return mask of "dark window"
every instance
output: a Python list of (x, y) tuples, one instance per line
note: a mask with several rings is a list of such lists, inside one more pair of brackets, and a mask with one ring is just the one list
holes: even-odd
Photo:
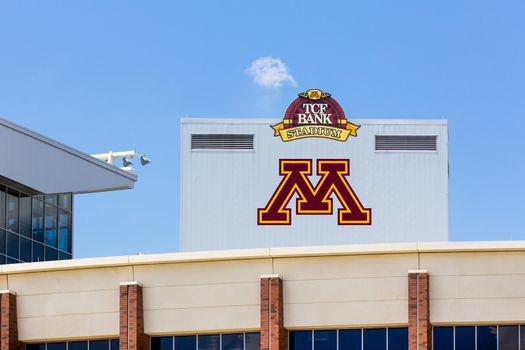
[(171, 337), (152, 337), (151, 340), (151, 350), (173, 350), (173, 337), (169, 336)]
[(497, 350), (497, 326), (477, 326), (477, 350)]
[(312, 349), (312, 332), (310, 331), (292, 331), (294, 332), (290, 332), (290, 350), (303, 350)]
[(13, 233), (7, 232), (7, 255), (13, 258), (18, 259), (19, 259), (19, 235)]
[(45, 220), (44, 224), (45, 228), (45, 244), (57, 248), (57, 208), (46, 203), (45, 208)]
[(26, 344), (26, 350), (45, 350), (45, 343), (37, 343), (35, 344)]
[(6, 218), (5, 213), (6, 215), (6, 197), (5, 188), (2, 186), (0, 186), (0, 228), (5, 228)]
[(220, 350), (220, 335), (216, 334), (218, 335), (202, 335), (198, 336), (198, 350)]
[(71, 205), (71, 194), (67, 193), (68, 194), (59, 194), (59, 207), (67, 210), (71, 211), (72, 206)]
[(5, 254), (6, 250), (6, 231), (2, 229), (0, 229), (0, 254)]
[(56, 343), (47, 343), (47, 350), (66, 350), (66, 343), (64, 342), (60, 342)]
[(245, 342), (246, 346), (245, 350), (259, 350), (260, 348), (260, 333), (254, 333), (246, 333), (245, 336)]
[(363, 334), (363, 350), (386, 350), (386, 329), (382, 328), (377, 329), (364, 329)]
[(6, 259), (6, 264), (12, 264), (19, 263), (19, 260), (8, 257)]
[(58, 254), (58, 259), (61, 260), (65, 260), (72, 259), (72, 255), (68, 253), (66, 253), (59, 251)]
[(55, 206), (57, 206), (58, 202), (57, 203), (58, 197), (57, 195), (46, 195), (44, 201), (45, 199), (45, 202), (49, 203)]
[(88, 342), (86, 341), (76, 341), (72, 342), (68, 342), (68, 350), (88, 350)]
[(408, 350), (408, 328), (388, 328), (388, 350)]
[(6, 256), (4, 255), (0, 255), (0, 264), (5, 264), (6, 262)]
[(89, 341), (89, 350), (109, 350), (109, 340), (97, 340), (95, 341)]
[(475, 350), (475, 327), (469, 326), (463, 326), (459, 327), (455, 327), (455, 343), (456, 349), (467, 350)]
[(110, 342), (110, 349), (113, 350), (119, 350), (119, 339), (111, 339)]
[(518, 326), (499, 326), (499, 350), (518, 350), (519, 340), (519, 331)]
[(245, 334), (242, 333), (238, 334), (223, 334), (222, 337), (222, 350), (244, 350), (244, 335)]
[(58, 260), (58, 251), (55, 249), (49, 247), (45, 247), (45, 261), (49, 261)]
[(525, 326), (521, 325), (523, 326), (520, 326), (520, 350), (525, 350)]
[(32, 248), (31, 244), (31, 240), (21, 237), (20, 238), (20, 260), (26, 262), (31, 262)]
[(71, 229), (70, 231), (71, 223), (71, 214), (63, 210), (59, 210), (58, 225), (58, 249), (67, 252), (71, 252)]
[(19, 233), (19, 221), (18, 223), (19, 203), (18, 192), (9, 190), (7, 196), (7, 229), (13, 232)]
[(27, 237), (31, 238), (31, 211), (32, 201), (31, 197), (21, 193), (20, 202), (20, 234)]
[(195, 350), (196, 348), (196, 336), (176, 336), (175, 339), (175, 348), (178, 350)]
[(32, 219), (32, 223), (33, 239), (42, 242), (44, 241), (44, 202), (34, 199), (33, 202)]
[(339, 348), (342, 350), (361, 350), (361, 329), (353, 329), (349, 330), (339, 330)]
[(314, 331), (314, 350), (337, 350), (337, 331), (333, 330), (321, 330), (319, 331)]
[(33, 262), (45, 261), (44, 252), (44, 245), (41, 244), (34, 241), (33, 244), (33, 256), (32, 258)]

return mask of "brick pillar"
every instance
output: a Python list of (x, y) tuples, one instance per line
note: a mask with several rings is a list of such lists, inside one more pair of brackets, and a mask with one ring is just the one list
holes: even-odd
[(138, 282), (122, 282), (120, 286), (120, 350), (149, 350), (149, 337), (144, 332), (143, 304), (142, 287)]
[(23, 350), (23, 343), (18, 340), (17, 314), (16, 303), (16, 295), (8, 290), (1, 290), (0, 295), (0, 350)]
[(430, 323), (429, 300), (429, 277), (426, 270), (410, 270), (408, 273), (408, 320), (409, 324), (408, 328), (409, 350), (431, 350), (432, 346), (431, 336), (432, 330)]
[(262, 275), (260, 282), (260, 331), (260, 350), (287, 350), (288, 333), (284, 326), (283, 299), (283, 283), (282, 278), (278, 275)]

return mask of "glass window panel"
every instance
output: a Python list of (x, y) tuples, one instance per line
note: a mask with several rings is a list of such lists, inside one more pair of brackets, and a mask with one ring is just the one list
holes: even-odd
[(70, 234), (71, 220), (71, 214), (63, 210), (59, 210), (58, 225), (58, 235), (59, 233), (58, 240), (59, 240), (58, 247), (61, 251), (71, 252)]
[(72, 206), (71, 205), (71, 194), (67, 193), (65, 194), (59, 194), (59, 207), (67, 210), (71, 211)]
[(198, 350), (220, 350), (220, 335), (216, 334), (218, 335), (199, 335), (198, 338)]
[(310, 331), (292, 331), (289, 336), (290, 344), (290, 350), (303, 350), (312, 349), (312, 332)]
[(44, 245), (41, 244), (36, 242), (33, 242), (33, 254), (32, 258), (33, 262), (45, 261), (44, 252)]
[(2, 229), (0, 229), (0, 254), (5, 254), (6, 250), (6, 231)]
[(59, 251), (58, 254), (58, 258), (59, 260), (63, 260), (72, 259), (72, 255), (68, 253), (66, 253)]
[(66, 342), (58, 342), (56, 343), (47, 343), (47, 350), (66, 350)]
[(7, 241), (6, 250), (6, 254), (11, 257), (17, 259), (19, 259), (19, 239), (20, 241), (19, 235), (13, 233), (7, 232), (7, 237), (6, 235)]
[(43, 243), (44, 239), (44, 202), (34, 199), (33, 202), (32, 219), (32, 223), (33, 239)]
[(68, 342), (68, 350), (88, 350), (88, 342), (86, 341), (76, 341), (72, 342)]
[(254, 333), (256, 332), (252, 333), (246, 333), (245, 336), (245, 343), (246, 347), (245, 350), (260, 350), (260, 333)]
[(58, 252), (56, 249), (48, 247), (45, 247), (45, 261), (49, 261), (58, 260)]
[(497, 350), (497, 326), (477, 326), (477, 350)]
[(20, 234), (27, 237), (31, 238), (31, 212), (32, 200), (30, 196), (21, 193), (20, 202)]
[(388, 350), (408, 350), (408, 328), (388, 328)]
[(244, 350), (244, 334), (240, 333), (238, 334), (223, 334), (222, 337), (222, 350)]
[(12, 259), (14, 258), (7, 257), (6, 260), (6, 264), (15, 264), (20, 262), (16, 259)]
[(519, 327), (520, 329), (520, 350), (525, 350), (525, 325), (524, 327), (523, 325)]
[(89, 350), (109, 350), (109, 340), (97, 340), (95, 341), (89, 341)]
[(175, 348), (178, 350), (195, 350), (196, 348), (196, 336), (176, 336), (175, 339)]
[(20, 260), (24, 261), (25, 262), (31, 262), (32, 251), (31, 240), (27, 239), (23, 237), (20, 237)]
[(26, 344), (26, 350), (45, 350), (45, 343), (37, 343), (35, 344)]
[(499, 350), (519, 350), (518, 344), (519, 345), (518, 339), (519, 335), (519, 331), (518, 326), (499, 326)]
[(46, 204), (45, 207), (45, 219), (44, 223), (45, 229), (45, 244), (53, 247), (57, 247), (57, 208), (53, 206)]
[(363, 334), (363, 350), (386, 350), (386, 328), (379, 328), (377, 329), (364, 329)]
[(333, 330), (321, 330), (319, 331), (314, 331), (314, 350), (337, 350), (337, 331)]
[(5, 217), (6, 211), (6, 195), (5, 188), (2, 186), (1, 185), (0, 192), (0, 226), (1, 228), (5, 228), (6, 226), (6, 215)]
[(361, 329), (352, 329), (348, 330), (339, 330), (339, 350), (361, 350)]
[(459, 327), (455, 327), (455, 345), (456, 349), (467, 350), (475, 350), (475, 327), (469, 326), (463, 326)]
[(18, 192), (9, 190), (7, 196), (7, 229), (13, 232), (19, 233), (19, 203)]
[(6, 257), (4, 255), (0, 255), (0, 264), (5, 264), (6, 262)]
[(111, 350), (119, 350), (119, 339), (111, 339), (110, 342), (110, 346)]
[(51, 204), (55, 206), (59, 205), (58, 204), (58, 195), (46, 195), (44, 199), (45, 201), (46, 202)]
[(169, 336), (170, 337), (152, 337), (151, 340), (151, 350), (173, 350), (173, 337)]

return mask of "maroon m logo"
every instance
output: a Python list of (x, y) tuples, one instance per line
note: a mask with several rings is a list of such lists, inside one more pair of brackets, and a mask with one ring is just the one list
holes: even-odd
[(265, 207), (258, 209), (258, 225), (291, 225), (290, 210), (287, 206), (293, 195), (297, 193), (296, 210), (297, 215), (324, 215), (333, 213), (333, 204), (332, 195), (334, 194), (343, 207), (338, 210), (338, 225), (371, 225), (371, 209), (364, 208), (345, 176), (349, 176), (349, 159), (329, 159), (317, 160), (317, 175), (322, 177), (314, 188), (308, 177), (312, 175), (312, 159), (294, 159), (286, 160), (280, 159), (280, 174), (283, 179)]

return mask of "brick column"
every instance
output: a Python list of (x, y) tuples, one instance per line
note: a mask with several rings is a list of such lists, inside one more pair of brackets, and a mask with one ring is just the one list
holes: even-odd
[(283, 301), (283, 283), (282, 278), (278, 275), (262, 275), (260, 282), (260, 331), (260, 350), (287, 350), (288, 346), (288, 333), (284, 326)]
[(408, 328), (409, 350), (431, 350), (432, 346), (431, 336), (432, 330), (430, 323), (429, 300), (429, 277), (426, 270), (408, 270), (408, 320), (409, 324)]
[(142, 287), (138, 282), (122, 282), (120, 286), (120, 350), (149, 350), (149, 337), (144, 332), (143, 304)]
[(16, 299), (16, 295), (8, 290), (1, 290), (0, 295), (0, 350), (24, 350), (23, 343), (19, 341), (18, 336), (17, 318)]

